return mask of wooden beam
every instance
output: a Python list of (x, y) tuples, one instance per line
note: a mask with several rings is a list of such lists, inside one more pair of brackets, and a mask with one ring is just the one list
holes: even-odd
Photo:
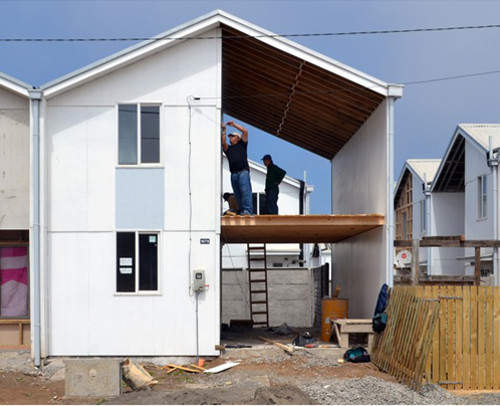
[(478, 245), (476, 248), (475, 246), (475, 265), (474, 269), (475, 283), (476, 286), (480, 286), (481, 268), (480, 248)]
[[(446, 240), (436, 239), (432, 239), (429, 237), (420, 241), (420, 247), (464, 247), (471, 248), (480, 247), (484, 248), (489, 247), (500, 247), (500, 240), (466, 240), (462, 241), (451, 239)], [(412, 240), (394, 240), (394, 247), (412, 247)]]
[(411, 283), (414, 287), (419, 285), (419, 241), (418, 239), (413, 239), (412, 242), (412, 252), (411, 273)]

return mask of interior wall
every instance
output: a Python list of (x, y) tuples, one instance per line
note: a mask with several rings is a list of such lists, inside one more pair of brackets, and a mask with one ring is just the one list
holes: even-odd
[[(351, 139), (332, 160), (332, 214), (384, 214), (387, 222), (388, 175), (388, 103), (386, 99)], [(388, 246), (386, 225), (333, 245), (332, 258), (333, 284), (341, 286), (341, 296), (349, 299), (349, 317), (372, 317), (378, 293), (382, 284), (387, 282), (387, 270), (386, 257)]]

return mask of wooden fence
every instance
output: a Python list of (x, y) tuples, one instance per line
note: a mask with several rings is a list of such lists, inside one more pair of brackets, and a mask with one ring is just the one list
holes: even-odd
[(440, 305), (439, 319), (433, 337), (431, 351), (425, 369), (425, 378), (432, 383), (436, 383), (447, 389), (482, 390), (500, 390), (500, 287), (456, 286), (420, 286), (416, 288), (419, 297), (429, 299), (439, 299)]

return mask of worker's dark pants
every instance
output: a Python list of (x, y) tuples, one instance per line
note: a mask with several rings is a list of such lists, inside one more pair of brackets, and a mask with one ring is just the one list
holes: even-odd
[(266, 194), (267, 206), (269, 214), (272, 214), (277, 215), (278, 213), (278, 207), (277, 203), (278, 199), (278, 192), (274, 190), (266, 190)]

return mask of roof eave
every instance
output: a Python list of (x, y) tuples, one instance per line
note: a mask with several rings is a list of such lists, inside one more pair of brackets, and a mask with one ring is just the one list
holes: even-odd
[(0, 87), (6, 88), (8, 90), (16, 94), (29, 99), (29, 95), (28, 91), (34, 87), (31, 86), (6, 74), (0, 72)]

